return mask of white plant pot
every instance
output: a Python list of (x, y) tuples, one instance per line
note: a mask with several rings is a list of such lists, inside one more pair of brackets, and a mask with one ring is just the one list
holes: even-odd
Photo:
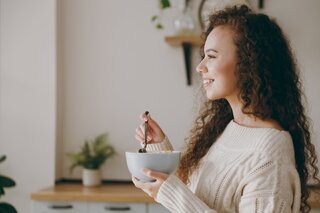
[(82, 177), (82, 181), (84, 186), (97, 186), (101, 184), (101, 173), (99, 169), (93, 170), (95, 169), (87, 169), (83, 168)]

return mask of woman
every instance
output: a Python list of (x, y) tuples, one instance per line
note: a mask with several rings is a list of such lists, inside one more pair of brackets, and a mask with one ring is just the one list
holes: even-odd
[[(203, 79), (203, 86), (208, 100), (196, 121), (180, 164), (177, 175), (169, 175), (146, 169), (144, 171), (147, 175), (157, 180), (151, 183), (143, 183), (133, 177), (134, 184), (143, 190), (172, 212), (280, 212), (307, 212), (311, 209), (306, 202), (309, 194), (306, 184), (310, 178), (316, 178), (317, 173), (315, 149), (310, 140), (309, 124), (303, 108), (301, 86), (296, 65), (287, 40), (278, 25), (266, 15), (254, 13), (244, 6), (225, 9), (211, 16), (209, 26), (205, 34), (205, 43), (203, 47), (203, 59), (197, 67), (197, 71)], [(150, 128), (148, 138), (150, 145), (148, 150), (171, 150), (172, 146), (158, 124), (149, 116), (140, 115), (142, 122), (148, 120)], [(136, 131), (136, 138), (143, 143), (143, 123)]]

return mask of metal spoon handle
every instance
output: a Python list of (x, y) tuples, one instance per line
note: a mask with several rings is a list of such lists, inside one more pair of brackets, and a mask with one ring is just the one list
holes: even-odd
[[(148, 121), (145, 121), (144, 124), (144, 148), (147, 148), (148, 140)], [(147, 117), (149, 113), (147, 110), (144, 114), (145, 114)]]
[[(147, 152), (146, 147), (147, 149), (147, 141), (148, 125), (148, 121), (145, 121), (144, 126), (144, 147), (138, 150), (139, 153), (145, 153)], [(145, 113), (146, 117), (149, 113), (147, 110)]]
[[(144, 140), (145, 149), (147, 145), (147, 141), (148, 129), (148, 121), (145, 121), (144, 126), (144, 133), (145, 133), (144, 137), (145, 141)], [(146, 117), (149, 113), (147, 110), (145, 113)]]

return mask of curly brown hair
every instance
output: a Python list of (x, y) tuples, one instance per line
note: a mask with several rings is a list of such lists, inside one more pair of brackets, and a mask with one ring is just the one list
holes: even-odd
[[(309, 129), (310, 125), (303, 106), (302, 101), (303, 95), (297, 66), (288, 41), (286, 37), (276, 22), (270, 19), (267, 15), (254, 13), (246, 6), (237, 6), (214, 13), (209, 19), (210, 23), (203, 37), (205, 40), (214, 28), (221, 25), (225, 25), (230, 26), (234, 33), (234, 41), (237, 48), (237, 54), (238, 60), (236, 68), (237, 85), (240, 90), (239, 97), (243, 105), (242, 109), (243, 113), (250, 114), (264, 120), (269, 119), (275, 120), (280, 124), (282, 128), (290, 133), (293, 141), (295, 155), (296, 167), (300, 177), (301, 187), (301, 204), (300, 208), (301, 212), (310, 212), (310, 207), (307, 202), (310, 192), (307, 187), (307, 181), (311, 178), (319, 182), (318, 176), (317, 159), (315, 152), (315, 148), (311, 141)], [(186, 140), (188, 142), (177, 173), (184, 183), (188, 183), (190, 175), (198, 168), (200, 160), (205, 156), (209, 149), (224, 130), (228, 123), (233, 119), (233, 115), (231, 107), (226, 99), (210, 100), (205, 102), (195, 123), (190, 135)], [(202, 57), (204, 57), (203, 52), (204, 44), (201, 48)]]

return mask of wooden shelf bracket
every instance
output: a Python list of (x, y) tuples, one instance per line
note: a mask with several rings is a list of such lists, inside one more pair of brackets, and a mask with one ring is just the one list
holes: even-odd
[(186, 75), (187, 81), (187, 85), (190, 86), (191, 84), (191, 51), (192, 45), (190, 43), (184, 42), (182, 44), (184, 55), (185, 63)]
[(174, 46), (182, 46), (183, 50), (185, 65), (186, 73), (187, 85), (190, 86), (192, 82), (191, 75), (191, 53), (192, 47), (193, 45), (198, 46), (200, 46), (202, 43), (200, 36), (191, 35), (189, 36), (169, 36), (165, 37), (165, 41), (171, 45)]

